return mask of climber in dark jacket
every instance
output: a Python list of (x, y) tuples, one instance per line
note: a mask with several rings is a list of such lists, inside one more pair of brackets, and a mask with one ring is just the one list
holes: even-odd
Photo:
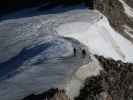
[(76, 56), (76, 48), (73, 49), (74, 56)]
[(84, 49), (83, 48), (82, 53), (83, 59), (86, 55), (86, 50)]

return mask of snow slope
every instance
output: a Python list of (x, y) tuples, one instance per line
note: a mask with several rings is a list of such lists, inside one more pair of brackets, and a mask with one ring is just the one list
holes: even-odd
[[(51, 88), (55, 88), (59, 87), (62, 88), (71, 78), (71, 77), (79, 67), (85, 64), (89, 63), (89, 58), (88, 60), (89, 55), (84, 58), (83, 60), (81, 53), (82, 48), (86, 48), (85, 46), (81, 44), (76, 40), (69, 38), (69, 39), (61, 37), (57, 37), (55, 36), (50, 38), (45, 39), (45, 37), (43, 37), (43, 41), (38, 43), (38, 42), (32, 44), (31, 46), (24, 49), (16, 56), (8, 61), (0, 64), (1, 69), (0, 72), (0, 99), (5, 100), (15, 100), (19, 100), (30, 94), (35, 93), (39, 93), (47, 90)], [(77, 56), (73, 56), (73, 48), (77, 48)]]
[[(130, 41), (126, 39), (112, 29), (107, 20), (103, 15), (96, 11), (85, 9), (76, 9), (74, 10), (67, 10), (61, 13), (56, 13), (48, 14), (50, 13), (25, 18), (21, 18), (9, 20), (7, 20), (0, 22), (0, 42), (3, 42), (0, 46), (0, 64), (1, 72), (6, 71), (2, 75), (2, 77), (7, 75), (7, 70), (11, 70), (11, 76), (6, 78), (5, 80), (0, 81), (0, 99), (5, 100), (16, 100), (30, 94), (34, 92), (36, 93), (41, 92), (48, 89), (48, 88), (55, 87), (63, 81), (68, 79), (72, 77), (72, 81), (68, 81), (70, 82), (65, 87), (69, 96), (73, 97), (77, 95), (77, 92), (81, 87), (84, 80), (81, 80), (81, 76), (83, 79), (92, 75), (97, 75), (101, 69), (100, 64), (99, 66), (95, 60), (91, 65), (96, 67), (96, 69), (92, 69), (95, 73), (89, 73), (90, 69), (88, 59), (89, 58), (81, 59), (82, 55), (82, 49), (88, 47), (88, 49), (91, 53), (105, 56), (106, 57), (111, 57), (117, 60), (119, 59), (128, 62), (133, 62), (133, 46)], [(78, 48), (77, 52), (78, 52), (77, 57), (73, 57), (73, 48)], [(76, 74), (76, 78), (74, 77), (75, 73), (79, 67), (81, 67)], [(64, 38), (57, 35), (59, 35), (68, 37), (72, 38)], [(23, 62), (18, 62), (23, 59), (19, 59), (24, 57)], [(62, 59), (58, 59), (54, 62), (55, 58), (64, 58)], [(37, 54), (33, 57), (32, 52)], [(29, 56), (25, 58), (25, 54)], [(47, 57), (48, 61), (46, 64), (46, 59)], [(4, 67), (8, 65), (7, 69)], [(73, 92), (71, 90), (73, 86)], [(83, 71), (85, 74), (82, 75)], [(85, 44), (86, 46), (82, 45)]]
[(57, 29), (57, 33), (64, 36), (71, 37), (75, 38), (81, 42), (87, 45), (90, 50), (93, 54), (97, 54), (102, 55), (106, 57), (111, 57), (117, 60), (122, 60), (128, 62), (133, 62), (133, 54), (132, 49), (133, 51), (133, 46), (131, 42), (130, 41), (126, 39), (118, 33), (114, 31), (112, 27), (109, 24), (108, 20), (104, 16), (100, 15), (101, 17), (96, 19), (96, 22), (95, 20), (86, 22), (79, 21), (68, 23), (63, 24), (58, 27)]

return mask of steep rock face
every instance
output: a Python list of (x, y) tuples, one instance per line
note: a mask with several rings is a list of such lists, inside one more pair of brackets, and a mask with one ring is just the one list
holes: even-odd
[(113, 27), (113, 28), (124, 36), (132, 42), (133, 42), (133, 37), (130, 36), (133, 35), (133, 15), (130, 16), (126, 13), (130, 13), (131, 14), (133, 10), (132, 11), (133, 5), (133, 1), (131, 0), (95, 0), (95, 5), (94, 3), (95, 8), (104, 14), (108, 19), (110, 23)]

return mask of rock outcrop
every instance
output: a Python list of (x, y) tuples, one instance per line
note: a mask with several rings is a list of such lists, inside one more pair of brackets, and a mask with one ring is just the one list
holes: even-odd
[[(127, 9), (133, 11), (133, 10), (131, 10), (133, 7), (133, 1), (131, 0), (95, 0), (95, 5), (94, 3), (95, 9), (97, 9), (98, 10), (105, 15), (108, 19), (113, 28), (121, 34), (128, 39), (133, 43), (133, 36), (132, 38), (129, 34), (133, 35), (133, 14), (132, 17), (127, 15), (125, 10), (125, 6), (126, 7), (130, 7), (131, 8), (126, 8)], [(123, 5), (125, 4), (128, 6)], [(126, 31), (127, 26), (128, 28)], [(126, 29), (125, 27), (126, 25)], [(127, 32), (128, 30), (128, 34)]]
[(80, 90), (80, 94), (79, 96), (74, 99), (76, 100), (88, 100), (87, 98), (89, 98), (89, 100), (131, 100), (133, 99), (133, 68), (133, 64), (129, 63), (125, 63), (121, 61), (116, 61), (110, 58), (107, 59), (101, 56), (96, 56), (98, 55), (94, 56), (98, 59), (101, 64), (104, 70), (102, 71), (101, 71), (100, 75), (96, 76), (93, 76), (86, 79), (84, 87)]
[(43, 93), (35, 95), (36, 94), (32, 94), (24, 98), (23, 100), (69, 100), (69, 98), (65, 95), (65, 91), (64, 90), (54, 89), (49, 89), (49, 90)]

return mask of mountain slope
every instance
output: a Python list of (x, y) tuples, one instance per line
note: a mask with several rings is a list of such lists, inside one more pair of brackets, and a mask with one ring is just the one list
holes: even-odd
[[(33, 93), (39, 93), (47, 90), (52, 87), (57, 87), (66, 89), (66, 94), (71, 98), (79, 95), (79, 91), (84, 84), (85, 79), (94, 76), (98, 76), (100, 72), (103, 69), (98, 60), (92, 55), (95, 54), (101, 55), (106, 57), (110, 57), (116, 60), (121, 60), (124, 62), (133, 62), (133, 52), (132, 54), (133, 46), (131, 41), (127, 39), (113, 29), (110, 25), (108, 19), (96, 10), (89, 10), (82, 7), (73, 10), (69, 10), (66, 8), (58, 9), (53, 9), (53, 12), (63, 12), (61, 13), (49, 13), (36, 16), (15, 19), (11, 19), (0, 22), (0, 40), (2, 43), (0, 46), (0, 67), (3, 68), (8, 65), (9, 69), (11, 68), (11, 74), (6, 72), (2, 74), (2, 79), (0, 82), (0, 99), (5, 100), (15, 100), (20, 99), (24, 97)], [(83, 57), (83, 50), (85, 50), (87, 56)], [(74, 56), (74, 48), (76, 48), (76, 56)], [(14, 68), (14, 64), (12, 64), (12, 61), (18, 66)], [(3, 79), (4, 75), (7, 77)], [(24, 14), (20, 12), (22, 15)]]

